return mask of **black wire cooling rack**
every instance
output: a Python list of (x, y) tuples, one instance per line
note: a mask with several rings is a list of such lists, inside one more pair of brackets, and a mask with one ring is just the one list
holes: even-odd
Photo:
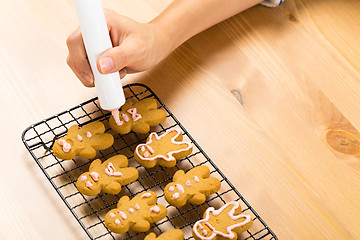
[[(147, 136), (131, 132), (125, 135), (116, 134), (109, 128), (108, 121), (110, 113), (101, 109), (96, 97), (77, 106), (28, 127), (22, 134), (22, 141), (44, 174), (91, 240), (100, 239), (104, 240), (111, 239), (143, 239), (150, 232), (155, 232), (157, 235), (173, 228), (182, 229), (186, 240), (192, 239), (192, 225), (201, 218), (206, 209), (210, 206), (217, 208), (230, 201), (238, 201), (243, 209), (244, 213), (250, 214), (253, 219), (253, 226), (247, 231), (241, 234), (241, 239), (278, 239), (275, 235), (261, 218), (212, 161), (159, 98), (147, 86), (140, 84), (132, 84), (124, 87), (126, 98), (139, 101), (145, 98), (153, 98), (157, 100), (159, 108), (164, 109), (167, 113), (167, 118), (163, 123), (151, 129), (161, 134), (171, 128), (181, 128), (184, 134), (184, 139), (193, 142), (193, 150), (192, 154), (178, 162), (175, 168), (165, 168), (158, 166), (151, 169), (147, 169), (137, 164), (133, 159), (133, 155), (135, 147), (146, 140)], [(93, 121), (102, 121), (106, 127), (106, 131), (114, 136), (115, 142), (111, 148), (99, 152), (97, 157), (103, 161), (114, 155), (123, 154), (129, 158), (129, 166), (136, 167), (139, 172), (139, 178), (134, 182), (124, 186), (118, 195), (101, 194), (95, 197), (89, 197), (81, 194), (76, 187), (77, 177), (88, 170), (91, 161), (87, 159), (77, 158), (70, 160), (63, 160), (56, 158), (51, 150), (52, 146), (57, 139), (64, 136), (70, 126), (76, 124), (82, 126)], [(116, 207), (117, 203), (121, 196), (127, 195), (131, 198), (141, 192), (149, 190), (154, 191), (158, 197), (158, 204), (166, 205), (168, 212), (167, 217), (153, 225), (149, 232), (145, 233), (129, 232), (125, 234), (113, 234), (105, 226), (104, 219), (107, 212)], [(217, 193), (210, 195), (205, 203), (198, 206), (188, 204), (180, 208), (172, 207), (165, 201), (163, 191), (167, 183), (171, 181), (175, 172), (180, 169), (186, 171), (198, 165), (205, 165), (210, 168), (212, 177), (218, 178), (221, 182), (221, 188)]]

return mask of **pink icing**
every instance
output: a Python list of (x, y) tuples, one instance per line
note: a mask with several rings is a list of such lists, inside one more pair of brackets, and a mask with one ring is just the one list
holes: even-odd
[(126, 123), (127, 122), (129, 121), (129, 118), (127, 114), (123, 114), (121, 115)]
[(80, 177), (80, 181), (82, 181), (83, 182), (87, 180), (87, 176), (84, 175)]
[(135, 108), (130, 108), (132, 109), (128, 109), (127, 112), (131, 114), (133, 116), (131, 116), (134, 122), (142, 118), (142, 117), (141, 115), (137, 113), (137, 109)]
[(141, 195), (141, 198), (146, 198), (151, 197), (151, 193), (145, 193)]
[(188, 188), (189, 187), (192, 185), (190, 181), (188, 179), (185, 184)]
[(66, 140), (62, 139), (59, 139), (58, 142), (59, 145), (62, 146), (66, 143)]
[(91, 188), (93, 184), (89, 181), (86, 182), (86, 187)]
[(172, 186), (170, 186), (168, 190), (170, 192), (174, 191), (176, 189)]
[(115, 224), (120, 224), (122, 222), (118, 219), (115, 219)]
[(122, 173), (118, 171), (117, 172), (113, 164), (114, 163), (109, 162), (106, 169), (105, 168), (105, 173), (109, 176), (122, 176)]
[(77, 139), (78, 141), (82, 141), (82, 137), (79, 135), (77, 135)]
[(140, 208), (139, 204), (137, 204), (133, 207), (137, 210), (141, 209)]
[(144, 155), (145, 158), (148, 158), (150, 156), (149, 152), (145, 152)]
[(134, 209), (133, 208), (129, 208), (128, 211), (129, 213), (133, 213), (134, 211)]
[(92, 136), (91, 132), (88, 131), (86, 134), (87, 139), (88, 138), (91, 138)]
[(141, 147), (141, 152), (144, 152), (146, 150), (144, 146)]
[(115, 123), (119, 126), (123, 124), (122, 120), (121, 122), (120, 120), (119, 113), (118, 109), (115, 109), (111, 110), (111, 113), (114, 119)]
[(154, 151), (152, 147), (148, 145), (146, 145), (148, 151), (152, 154), (154, 154)]
[(195, 182), (199, 182), (200, 181), (198, 177), (196, 176), (194, 176), (194, 180)]
[(119, 214), (122, 219), (125, 220), (127, 219), (127, 216), (124, 212), (120, 211), (119, 210)]
[(180, 195), (177, 191), (176, 194), (175, 192), (172, 196), (172, 199), (178, 199)]
[(180, 193), (184, 193), (185, 191), (182, 185), (180, 184), (176, 184), (176, 187)]
[(153, 206), (155, 207), (151, 207), (150, 210), (151, 211), (157, 213), (161, 212), (160, 211), (160, 208), (157, 206)]
[(97, 172), (91, 172), (90, 175), (95, 182), (97, 182), (99, 179), (99, 173)]
[[(150, 161), (160, 158), (166, 161), (174, 161), (175, 159), (172, 155), (178, 153), (185, 151), (187, 151), (192, 148), (192, 144), (189, 142), (184, 141), (182, 142), (176, 142), (175, 140), (182, 132), (178, 129), (169, 129), (163, 134), (159, 136), (156, 132), (152, 132), (148, 137), (149, 141), (145, 144), (141, 144), (136, 147), (135, 151), (141, 160)], [(148, 154), (142, 156), (139, 152), (139, 150), (144, 149), (141, 147), (148, 147), (152, 142), (152, 138), (155, 137), (158, 141), (163, 137), (170, 133), (170, 132), (175, 131), (178, 133), (172, 138), (171, 139), (171, 143), (177, 145), (185, 144), (188, 146), (184, 149), (182, 149), (168, 152), (166, 156), (162, 155), (157, 155), (150, 157), (150, 155)], [(149, 152), (151, 151), (148, 148)]]
[(64, 152), (69, 152), (71, 148), (71, 145), (70, 144), (66, 142), (65, 144), (64, 142), (63, 149)]
[[(232, 239), (235, 237), (234, 232), (233, 234), (232, 229), (240, 227), (250, 222), (251, 220), (251, 216), (246, 214), (241, 214), (234, 216), (234, 214), (235, 210), (239, 207), (239, 203), (237, 202), (230, 202), (220, 208), (220, 209), (216, 210), (212, 207), (208, 208), (205, 213), (205, 218), (201, 220), (196, 222), (193, 227), (193, 231), (199, 239), (204, 240), (209, 240), (214, 239), (215, 235), (219, 235), (225, 238)], [(223, 210), (229, 206), (229, 205), (233, 205), (232, 209), (228, 212), (228, 215), (231, 220), (235, 221), (241, 218), (245, 218), (245, 220), (239, 223), (236, 223), (227, 227), (227, 233), (224, 233), (215, 229), (212, 225), (208, 222), (210, 218), (210, 214), (211, 212), (213, 216), (218, 216)], [(202, 236), (198, 231), (198, 229), (202, 230), (203, 228), (200, 223), (204, 223), (212, 232), (211, 236), (207, 237)], [(202, 231), (203, 235), (207, 235)]]
[(109, 216), (111, 218), (115, 217), (116, 215), (114, 213), (110, 213)]
[(205, 237), (208, 233), (207, 230), (203, 230), (203, 234)]

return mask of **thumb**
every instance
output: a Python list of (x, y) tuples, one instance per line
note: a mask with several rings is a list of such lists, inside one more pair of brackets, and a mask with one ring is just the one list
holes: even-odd
[(97, 61), (97, 67), (100, 73), (105, 74), (117, 72), (126, 67), (128, 63), (129, 59), (129, 54), (127, 50), (122, 46), (118, 46), (110, 49), (101, 54)]

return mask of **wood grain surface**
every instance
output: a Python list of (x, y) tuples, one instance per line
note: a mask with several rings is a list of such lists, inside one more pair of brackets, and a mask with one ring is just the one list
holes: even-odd
[[(144, 73), (127, 76), (123, 83), (140, 82), (151, 87), (275, 233), (281, 239), (357, 239), (360, 234), (360, 133), (360, 13), (360, 0), (339, 1), (331, 0), (324, 1), (286, 0), (282, 6), (273, 9), (257, 6), (233, 17), (197, 35), (182, 45), (156, 67)], [(83, 87), (66, 65), (66, 38), (78, 25), (72, 1), (38, 0), (0, 0), (0, 78), (2, 150), (3, 155), (0, 178), (0, 239), (88, 239), (85, 234), (26, 150), (20, 138), (22, 132), (27, 126), (78, 104), (96, 95), (95, 90)], [(172, 0), (103, 0), (104, 6), (141, 22), (149, 21), (163, 10)]]

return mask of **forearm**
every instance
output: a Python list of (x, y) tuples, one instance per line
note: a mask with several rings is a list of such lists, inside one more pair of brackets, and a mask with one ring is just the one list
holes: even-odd
[(152, 24), (161, 29), (169, 38), (169, 51), (171, 51), (193, 36), (214, 25), (261, 2), (264, 0), (174, 0), (160, 15), (149, 23)]

